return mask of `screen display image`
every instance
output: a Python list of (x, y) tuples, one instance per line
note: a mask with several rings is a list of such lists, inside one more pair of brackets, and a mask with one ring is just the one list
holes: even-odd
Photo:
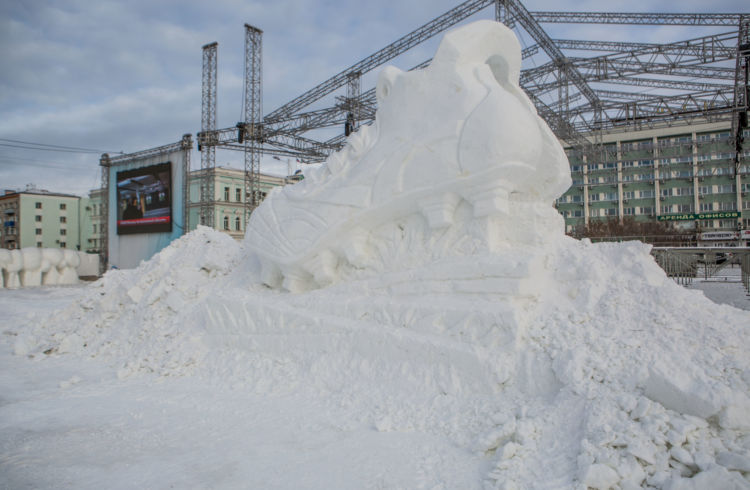
[(162, 232), (172, 232), (172, 199), (171, 176), (171, 162), (164, 163), (125, 171), (117, 172), (117, 234), (128, 234)]

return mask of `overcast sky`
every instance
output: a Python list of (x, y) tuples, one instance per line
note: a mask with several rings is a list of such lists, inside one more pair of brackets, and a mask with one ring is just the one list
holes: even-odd
[[(244, 22), (263, 29), (263, 113), (270, 111), (459, 4), (460, 0), (251, 0), (173, 1), (5, 0), (0, 3), (0, 188), (21, 190), (29, 183), (48, 190), (83, 195), (99, 185), (99, 157), (101, 151), (128, 153), (177, 141), (185, 134), (200, 131), (202, 45), (218, 40), (218, 127), (230, 127), (242, 118), (242, 91)], [(646, 12), (750, 12), (748, 0), (684, 0), (676, 1), (612, 0), (607, 2), (584, 0), (526, 0), (527, 10)], [(652, 41), (681, 40), (708, 34), (706, 29), (663, 27), (570, 26), (544, 25), (553, 38)], [(433, 55), (438, 37), (391, 62), (401, 68), (409, 68)], [(96, 150), (89, 153), (25, 150), (18, 141)], [(235, 152), (217, 151), (217, 166), (240, 160)], [(489, 7), (471, 19), (492, 18), (495, 11)], [(363, 80), (363, 91), (372, 87), (375, 71)], [(262, 171), (279, 172), (279, 168), (264, 160)], [(199, 167), (201, 157), (194, 151), (193, 168)], [(534, 41), (521, 39), (526, 46)], [(729, 30), (713, 28), (713, 33)]]

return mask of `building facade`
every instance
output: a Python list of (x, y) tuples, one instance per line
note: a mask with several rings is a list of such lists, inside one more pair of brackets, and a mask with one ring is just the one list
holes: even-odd
[(3, 225), (0, 231), (0, 247), (8, 249), (18, 249), (27, 247), (68, 248), (75, 250), (82, 250), (81, 237), (82, 206), (86, 205), (88, 199), (73, 195), (56, 193), (34, 189), (28, 189), (24, 191), (6, 191), (0, 198), (0, 212), (3, 218)]
[(604, 152), (593, 162), (571, 150), (567, 151), (571, 167), (573, 186), (556, 201), (556, 207), (565, 219), (567, 231), (595, 220), (631, 217), (638, 221), (670, 221), (687, 230), (700, 232), (750, 229), (750, 130), (744, 130), (745, 146), (741, 156), (739, 169), (735, 169), (733, 131), (725, 124), (706, 124), (689, 127), (671, 128), (607, 135), (604, 139)]
[[(213, 216), (214, 228), (227, 234), (240, 241), (244, 236), (245, 231), (244, 214), (245, 201), (244, 190), (244, 170), (221, 167), (216, 167), (213, 171), (213, 186), (214, 192), (213, 207)], [(200, 222), (200, 184), (203, 170), (190, 172), (189, 189), (190, 195), (188, 232), (194, 230)], [(260, 174), (260, 187), (262, 199), (273, 188), (294, 182), (294, 178), (289, 178)]]
[(105, 192), (101, 189), (95, 189), (90, 191), (88, 198), (84, 198), (84, 203), (81, 207), (81, 249), (89, 253), (101, 253), (103, 244), (103, 216), (102, 199)]

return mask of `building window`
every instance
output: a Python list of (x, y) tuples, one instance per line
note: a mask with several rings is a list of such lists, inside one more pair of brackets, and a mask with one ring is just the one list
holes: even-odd
[(713, 211), (713, 203), (709, 202), (710, 203), (701, 203), (700, 206), (700, 212)]
[(60, 234), (61, 236), (65, 236), (66, 234), (66, 229), (60, 229)]
[(62, 210), (66, 210), (66, 205), (65, 203), (61, 203), (59, 206), (59, 209)]
[(241, 229), (241, 222), (240, 217), (236, 217), (235, 220), (235, 229), (236, 231), (240, 231)]
[(242, 189), (240, 188), (236, 188), (235, 191), (236, 196), (236, 200), (237, 202), (241, 202), (242, 200), (242, 196), (241, 198), (242, 193)]
[(65, 216), (61, 216), (60, 219), (60, 223), (65, 223), (67, 222), (67, 218)]
[[(223, 224), (224, 230), (229, 230), (229, 217), (227, 216), (225, 216), (223, 220)], [(228, 191), (227, 192), (228, 194)]]
[(228, 187), (224, 187), (224, 199), (225, 201), (229, 201), (230, 193), (230, 188)]
[(66, 248), (66, 242), (60, 242), (60, 248)]
[(42, 209), (42, 203), (40, 202), (35, 202), (35, 208), (38, 209)]
[(43, 243), (41, 242), (36, 242), (36, 244), (37, 248), (41, 248), (43, 247)]
[(42, 229), (38, 228), (36, 228), (35, 233), (37, 235), (42, 235)]
[(97, 225), (95, 224), (93, 224), (93, 233), (97, 233)]
[(36, 215), (35, 217), (35, 221), (37, 222), (41, 222), (42, 220), (42, 216), (40, 215)]

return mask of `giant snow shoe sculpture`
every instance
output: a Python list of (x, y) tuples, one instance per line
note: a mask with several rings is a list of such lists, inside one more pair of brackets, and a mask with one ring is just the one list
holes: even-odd
[[(262, 280), (270, 286), (300, 291), (336, 282), (339, 268), (366, 264), (369, 233), (382, 224), (417, 213), (422, 215), (428, 228), (435, 233), (475, 220), (486, 230), (484, 239), (491, 250), (493, 234), (515, 235), (511, 242), (531, 242), (543, 236), (542, 228), (562, 229), (562, 220), (550, 204), (570, 186), (569, 166), (559, 143), (518, 84), (521, 60), (520, 45), (510, 29), (493, 21), (479, 21), (446, 33), (431, 64), (421, 71), (404, 72), (389, 66), (380, 74), (376, 89), (378, 108), (375, 123), (352, 134), (343, 150), (331, 156), (321, 168), (306, 173), (302, 183), (275, 190), (252, 215), (245, 240), (246, 248), (260, 259)], [(523, 227), (514, 222), (516, 215), (525, 215)], [(471, 213), (457, 213), (468, 206)]]

